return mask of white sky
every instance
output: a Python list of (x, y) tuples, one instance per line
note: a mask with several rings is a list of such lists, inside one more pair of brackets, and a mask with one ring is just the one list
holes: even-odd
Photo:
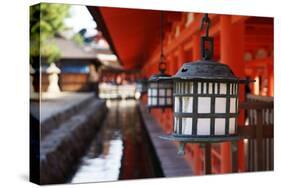
[(79, 31), (84, 28), (88, 29), (87, 30), (86, 37), (88, 36), (92, 36), (97, 34), (96, 26), (97, 26), (86, 6), (80, 5), (71, 5), (70, 12), (70, 17), (64, 20), (67, 27), (73, 28), (73, 30), (75, 33)]

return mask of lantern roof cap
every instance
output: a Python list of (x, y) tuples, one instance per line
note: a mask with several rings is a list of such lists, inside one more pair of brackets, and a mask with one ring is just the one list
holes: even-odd
[(170, 79), (171, 77), (172, 76), (165, 73), (161, 72), (160, 73), (152, 75), (149, 79), (148, 81), (157, 81), (161, 79)]
[(195, 80), (220, 80), (233, 81), (237, 81), (239, 80), (234, 74), (228, 65), (216, 62), (209, 60), (199, 60), (197, 61), (183, 64), (182, 66), (177, 73), (173, 76), (172, 75), (172, 79)]

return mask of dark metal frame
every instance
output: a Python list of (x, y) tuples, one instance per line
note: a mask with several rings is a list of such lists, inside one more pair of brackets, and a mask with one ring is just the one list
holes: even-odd
[[(156, 108), (172, 108), (173, 106), (173, 85), (171, 80), (162, 80), (156, 79), (154, 80), (150, 80), (149, 83), (148, 90), (150, 90), (150, 92), (148, 92), (148, 100), (150, 100), (151, 102), (147, 104), (149, 109)], [(156, 96), (152, 96), (152, 89), (156, 89), (157, 90), (157, 94)], [(165, 91), (165, 95), (163, 96), (161, 95), (160, 97), (160, 89), (164, 89)], [(156, 104), (151, 104), (153, 97), (154, 98), (158, 99), (157, 100)], [(160, 98), (163, 98), (164, 100), (164, 104), (160, 104)], [(170, 90), (171, 90), (171, 95), (169, 96), (167, 96), (167, 91)], [(171, 102), (169, 105), (167, 102), (167, 101), (169, 98)], [(157, 85), (155, 86), (157, 87), (152, 87), (153, 84)], [(162, 86), (160, 88), (160, 85), (164, 85)]]
[[(176, 97), (180, 97), (179, 100), (179, 112), (174, 111), (174, 118), (173, 122), (174, 130), (176, 125), (175, 118), (179, 118), (179, 132), (174, 132), (169, 136), (169, 140), (173, 138), (176, 140), (185, 141), (198, 141), (202, 140), (203, 142), (213, 138), (213, 140), (225, 140), (225, 137), (236, 137), (237, 130), (238, 102), (238, 96), (239, 90), (238, 85), (238, 81), (227, 81), (215, 82), (211, 80), (207, 80), (205, 81), (207, 88), (206, 87), (207, 94), (202, 93), (204, 87), (201, 87), (201, 92), (199, 95), (198, 91), (198, 80), (183, 80), (179, 81), (174, 81), (174, 90), (173, 97), (175, 102)], [(198, 118), (209, 118), (211, 122), (210, 123), (210, 135), (197, 135), (197, 122)], [(211, 110), (210, 108), (210, 113), (206, 113), (198, 114), (198, 97), (210, 97), (210, 103)], [(225, 135), (215, 135), (215, 118), (224, 118), (226, 123), (225, 126)], [(192, 113), (182, 112), (182, 97), (193, 97), (193, 108)], [(226, 113), (215, 113), (215, 98), (226, 98)], [(192, 118), (192, 134), (188, 135), (182, 134), (182, 118)], [(184, 87), (186, 82), (193, 82), (193, 90), (192, 94), (190, 93), (185, 94), (179, 93), (176, 85), (182, 82)], [(229, 124), (230, 118), (235, 118), (235, 129), (234, 134), (229, 134)], [(236, 99), (235, 113), (230, 113), (230, 101), (231, 97)], [(227, 88), (226, 94), (220, 94), (220, 87), (221, 82), (222, 83), (226, 84)], [(230, 84), (232, 84), (232, 88), (236, 88), (234, 93), (230, 94)], [(212, 94), (209, 93), (209, 83), (212, 83)], [(218, 93), (215, 95), (215, 83), (217, 83), (217, 89)]]
[[(160, 47), (161, 45), (160, 59), (158, 67), (160, 73), (153, 75), (152, 75), (148, 81), (148, 90), (156, 89), (157, 91), (157, 96), (154, 96), (148, 95), (148, 100), (151, 99), (155, 98), (157, 99), (157, 103), (155, 104), (148, 103), (148, 106), (149, 110), (153, 108), (162, 108), (163, 111), (166, 108), (172, 108), (173, 106), (173, 87), (172, 80), (169, 80), (170, 76), (171, 75), (165, 74), (166, 69), (166, 65), (165, 58), (163, 51), (163, 12), (161, 12), (160, 15)], [(165, 89), (165, 96), (160, 96), (159, 93), (160, 89)], [(171, 89), (171, 96), (167, 96), (167, 89)], [(164, 98), (165, 104), (160, 104), (160, 100), (158, 99), (161, 99)], [(167, 104), (167, 100), (169, 99), (171, 100), (171, 104)], [(160, 84), (166, 85), (164, 88), (160, 87), (159, 88)], [(156, 84), (157, 87), (152, 87), (151, 88), (152, 84)], [(160, 78), (169, 78), (163, 80)], [(151, 102), (153, 101), (151, 100), (150, 100)]]

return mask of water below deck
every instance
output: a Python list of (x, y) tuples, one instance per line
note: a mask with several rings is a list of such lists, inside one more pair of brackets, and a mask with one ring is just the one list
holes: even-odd
[(82, 157), (75, 173), (70, 179), (70, 183), (98, 182), (105, 181), (112, 181), (130, 179), (136, 179), (160, 177), (164, 176), (160, 168), (158, 160), (153, 149), (146, 131), (141, 123), (136, 100), (107, 100), (107, 106), (109, 110), (106, 119), (102, 123), (101, 129), (97, 135), (93, 139), (86, 154)]

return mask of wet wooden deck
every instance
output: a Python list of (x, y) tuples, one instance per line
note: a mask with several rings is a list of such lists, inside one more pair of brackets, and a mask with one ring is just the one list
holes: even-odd
[(176, 145), (172, 142), (166, 141), (159, 138), (160, 135), (164, 135), (165, 133), (164, 132), (156, 120), (152, 117), (148, 111), (148, 110), (145, 105), (140, 104), (139, 107), (142, 120), (143, 123), (146, 128), (156, 153), (159, 159), (162, 170), (165, 177), (173, 177), (186, 176), (190, 176), (194, 175), (191, 167), (185, 159), (183, 155), (178, 155), (177, 153), (177, 149)]

